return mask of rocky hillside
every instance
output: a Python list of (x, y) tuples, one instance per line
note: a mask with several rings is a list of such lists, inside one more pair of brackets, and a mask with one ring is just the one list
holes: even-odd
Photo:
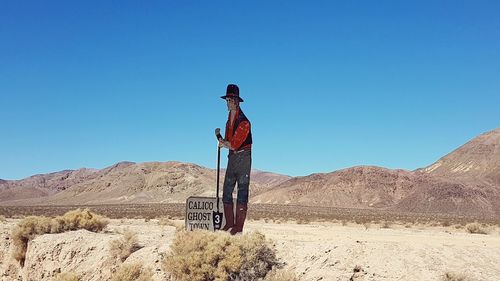
[(445, 156), (426, 168), (421, 169), (422, 172), (439, 177), (455, 178), (459, 178), (463, 181), (478, 182), (500, 186), (500, 127), (494, 130), (483, 134), (477, 137)]
[(428, 167), (414, 171), (394, 170), (379, 167), (365, 166), (355, 167), (324, 174), (314, 174), (304, 177), (297, 177), (276, 186), (272, 190), (257, 195), (252, 198), (253, 203), (287, 204), (295, 204), (313, 206), (330, 206), (350, 208), (385, 208), (403, 212), (440, 213), (474, 216), (500, 217), (500, 136), (500, 128), (481, 135), (436, 162)]
[[(292, 177), (255, 170), (251, 172), (251, 203), (284, 204), (295, 204), (309, 206), (320, 206), (370, 209), (375, 208), (409, 212), (439, 213), (480, 216), (500, 216), (500, 128), (481, 135), (440, 159), (436, 163), (424, 168), (411, 171), (370, 166), (360, 166), (322, 174), (314, 174), (302, 177)], [(193, 164), (177, 162), (153, 162), (143, 163), (121, 162), (101, 170), (82, 169), (35, 176), (19, 181), (0, 181), (0, 204), (6, 205), (63, 204), (111, 204), (165, 202), (184, 202), (188, 196), (215, 196), (216, 171)], [(222, 169), (221, 174), (221, 194), (224, 173)]]
[[(177, 162), (151, 162), (143, 163), (121, 162), (101, 170), (82, 169), (75, 171), (66, 171), (55, 173), (35, 176), (19, 181), (5, 181), (0, 184), (0, 204), (6, 205), (71, 204), (110, 204), (133, 203), (166, 202), (184, 202), (188, 196), (215, 196), (216, 184), (216, 171), (193, 164)], [(252, 180), (251, 189), (256, 193), (275, 184), (280, 183), (290, 177), (261, 171), (257, 171), (251, 175)], [(220, 188), (221, 196), (224, 176), (224, 171), (221, 171)]]
[(52, 173), (32, 176), (25, 179), (14, 181), (0, 180), (0, 202), (5, 201), (17, 200), (30, 198), (43, 197), (51, 195), (67, 189), (73, 186), (96, 177), (97, 175), (97, 170), (93, 169), (87, 169), (74, 170), (68, 170)]
[(255, 203), (284, 204), (296, 204), (314, 206), (331, 206), (352, 208), (375, 207), (386, 207), (392, 205), (408, 195), (413, 189), (416, 176), (412, 172), (401, 170), (391, 170), (383, 168), (370, 166), (359, 166), (330, 173), (320, 174), (314, 174), (303, 177), (296, 177), (281, 184), (269, 191), (256, 196), (251, 199)]

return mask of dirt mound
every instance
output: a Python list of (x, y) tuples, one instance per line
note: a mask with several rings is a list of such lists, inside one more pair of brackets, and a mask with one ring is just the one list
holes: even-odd
[(110, 278), (112, 274), (111, 270), (117, 268), (117, 260), (110, 254), (110, 242), (118, 238), (116, 234), (106, 234), (96, 233), (85, 230), (78, 230), (57, 234), (49, 234), (36, 237), (34, 240), (30, 241), (26, 255), (26, 259), (23, 271), (24, 271), (25, 280), (32, 281), (45, 280), (62, 272), (72, 272), (84, 280), (106, 280)]

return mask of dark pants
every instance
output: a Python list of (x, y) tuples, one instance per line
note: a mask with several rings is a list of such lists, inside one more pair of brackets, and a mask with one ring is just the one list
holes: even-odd
[(236, 183), (238, 184), (237, 199), (237, 203), (247, 203), (249, 195), (250, 174), (251, 168), (251, 151), (250, 150), (237, 153), (230, 153), (228, 157), (228, 163), (224, 181), (223, 190), (223, 203), (233, 203), (233, 198), (232, 194)]

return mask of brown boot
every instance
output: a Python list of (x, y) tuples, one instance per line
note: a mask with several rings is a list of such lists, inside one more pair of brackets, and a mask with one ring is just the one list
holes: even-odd
[(224, 215), (226, 218), (226, 223), (224, 227), (222, 229), (223, 231), (227, 231), (234, 227), (234, 217), (233, 204), (231, 203), (224, 203)]
[(247, 204), (245, 203), (237, 203), (236, 210), (236, 217), (235, 226), (230, 230), (231, 235), (234, 235), (243, 231), (243, 228), (247, 213)]

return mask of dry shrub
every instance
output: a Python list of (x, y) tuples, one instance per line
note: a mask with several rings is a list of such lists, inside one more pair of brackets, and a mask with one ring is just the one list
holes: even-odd
[(432, 222), (430, 222), (430, 226), (433, 227), (437, 227), (441, 225), (441, 223), (434, 221)]
[(158, 220), (158, 224), (164, 226), (162, 225), (172, 226), (172, 222), (169, 218), (165, 217), (160, 217)]
[(391, 228), (391, 223), (388, 221), (384, 221), (381, 226), (383, 228)]
[(55, 220), (58, 221), (62, 228), (62, 232), (80, 229), (85, 229), (94, 232), (98, 232), (105, 228), (108, 224), (108, 220), (101, 216), (94, 213), (87, 209), (76, 209), (66, 213), (61, 217), (56, 217)]
[(355, 223), (360, 225), (364, 225), (366, 223), (370, 223), (370, 220), (368, 218), (362, 217), (356, 217), (354, 220)]
[(448, 220), (444, 220), (446, 221), (442, 221), (441, 224), (443, 227), (448, 227), (452, 225), (450, 221)]
[(302, 219), (298, 219), (296, 223), (299, 224), (310, 224), (310, 220), (309, 219), (305, 219), (301, 218)]
[(79, 279), (77, 275), (73, 273), (65, 272), (59, 274), (55, 277), (54, 281), (78, 281)]
[(6, 218), (2, 215), (0, 215), (0, 223), (6, 222)]
[(89, 211), (88, 209), (77, 209), (66, 213), (62, 216), (52, 218), (41, 216), (30, 216), (25, 218), (15, 226), (12, 232), (13, 241), (15, 248), (13, 256), (16, 260), (20, 262), (22, 266), (24, 265), (25, 255), (27, 248), (28, 242), (33, 239), (38, 235), (54, 233), (61, 233), (67, 231), (79, 229), (85, 229), (96, 232), (101, 231), (108, 223), (107, 219)]
[(465, 226), (466, 229), (469, 233), (474, 234), (486, 234), (488, 233), (487, 228), (476, 222), (473, 223), (470, 223)]
[(283, 269), (279, 269), (281, 270), (273, 270), (267, 274), (263, 281), (299, 281), (299, 279), (294, 272), (285, 270)]
[(472, 280), (465, 275), (461, 273), (448, 272), (446, 273), (445, 273), (442, 279), (444, 281), (467, 281)]
[(278, 264), (274, 247), (265, 238), (261, 233), (255, 233), (233, 236), (225, 232), (212, 232), (199, 230), (190, 232), (184, 231), (178, 232), (171, 246), (171, 251), (164, 261), (164, 268), (176, 278), (180, 280), (198, 281), (215, 280), (233, 280), (238, 278), (241, 280), (256, 280), (264, 277), (272, 268)]
[(119, 258), (122, 262), (126, 260), (131, 254), (141, 248), (138, 243), (137, 234), (129, 230), (126, 230), (121, 238), (110, 242), (110, 249), (111, 253), (114, 257)]
[(138, 263), (133, 263), (129, 264), (125, 264), (120, 267), (117, 272), (112, 275), (111, 281), (152, 281), (153, 272), (148, 268), (144, 268), (142, 264)]
[(182, 231), (185, 227), (184, 223), (179, 223), (170, 219), (170, 218), (163, 217), (158, 220), (158, 224), (164, 226), (171, 226), (176, 228), (176, 231)]

